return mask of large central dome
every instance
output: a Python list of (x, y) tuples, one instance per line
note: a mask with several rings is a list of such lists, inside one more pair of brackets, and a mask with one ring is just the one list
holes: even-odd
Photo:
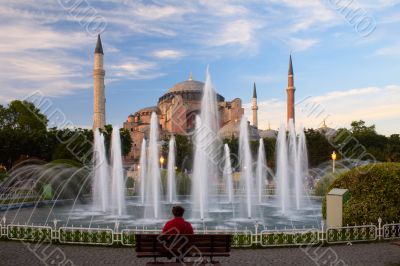
[(182, 92), (186, 91), (187, 92), (202, 92), (204, 85), (204, 83), (199, 81), (191, 80), (187, 80), (176, 84), (168, 90), (168, 93)]
[[(159, 98), (159, 102), (166, 100), (169, 100), (176, 95), (181, 95), (184, 99), (194, 101), (192, 100), (196, 100), (201, 101), (203, 90), (205, 84), (204, 83), (199, 81), (193, 80), (192, 75), (190, 75), (188, 80), (178, 83), (171, 87), (164, 95)], [(217, 102), (221, 102), (225, 101), (224, 97), (218, 94), (217, 95)]]

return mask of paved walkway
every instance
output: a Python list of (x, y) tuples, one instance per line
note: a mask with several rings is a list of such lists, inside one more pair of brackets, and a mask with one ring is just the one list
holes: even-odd
[[(362, 244), (355, 244), (351, 246), (341, 245), (307, 249), (295, 248), (244, 249), (234, 249), (229, 258), (220, 259), (222, 265), (242, 266), (247, 265), (317, 265), (326, 266), (330, 265), (341, 266), (345, 265), (392, 266), (400, 266), (400, 246), (393, 245), (387, 242), (382, 243)], [(130, 266), (143, 265), (150, 260), (136, 259), (134, 250), (130, 248), (95, 247), (79, 246), (52, 245), (46, 244), (39, 246), (35, 244), (26, 244), (16, 241), (0, 241), (0, 266), (35, 265), (61, 265), (65, 266), (80, 265), (116, 265), (121, 266), (128, 265)]]

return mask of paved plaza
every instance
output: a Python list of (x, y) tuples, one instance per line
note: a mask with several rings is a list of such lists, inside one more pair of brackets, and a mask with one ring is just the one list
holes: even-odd
[[(400, 246), (386, 242), (382, 243), (341, 245), (323, 247), (305, 248), (279, 248), (257, 249), (234, 249), (229, 258), (221, 258), (219, 261), (224, 265), (236, 265), (240, 266), (247, 265), (317, 265), (325, 266), (330, 265), (343, 266), (341, 265), (395, 266), (400, 266)], [(33, 243), (29, 244), (16, 241), (0, 241), (0, 266), (35, 265), (65, 265), (63, 266), (80, 265), (145, 265), (148, 260), (144, 259), (137, 259), (133, 248), (96, 247), (80, 246), (53, 245), (45, 244), (39, 246)]]

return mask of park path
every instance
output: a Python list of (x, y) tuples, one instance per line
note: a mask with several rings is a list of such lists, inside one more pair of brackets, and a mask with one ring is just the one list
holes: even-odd
[[(266, 265), (319, 265), (323, 266), (327, 265), (376, 266), (400, 266), (400, 247), (386, 242), (382, 243), (361, 244), (347, 245), (341, 245), (307, 249), (293, 248), (244, 249), (234, 249), (231, 254), (231, 257), (220, 259), (223, 265), (236, 266), (253, 265), (257, 266)], [(143, 265), (150, 260), (136, 259), (134, 249), (128, 248), (98, 247), (54, 245), (43, 244), (40, 248), (34, 244), (27, 244), (17, 241), (0, 241), (0, 266), (37, 265), (59, 265), (59, 262), (64, 261), (61, 265), (67, 266), (112, 265), (125, 266), (123, 265), (135, 266)], [(337, 263), (332, 263), (335, 259)]]

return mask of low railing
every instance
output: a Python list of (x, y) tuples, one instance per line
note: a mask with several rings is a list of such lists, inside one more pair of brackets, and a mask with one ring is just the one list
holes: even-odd
[[(194, 233), (205, 234), (232, 234), (232, 247), (237, 248), (263, 247), (261, 248), (284, 246), (299, 246), (325, 244), (350, 243), (357, 242), (367, 242), (400, 239), (400, 223), (381, 224), (380, 218), (377, 225), (366, 225), (348, 226), (332, 228), (324, 228), (324, 224), (321, 222), (321, 228), (304, 229), (288, 229), (280, 230), (278, 229), (258, 231), (259, 224), (255, 224), (255, 231), (247, 230), (198, 230)], [(133, 248), (136, 244), (136, 234), (158, 234), (162, 232), (156, 229), (152, 230), (143, 228), (128, 229), (118, 230), (119, 225), (116, 221), (114, 229), (106, 228), (66, 227), (57, 227), (57, 221), (54, 221), (54, 226), (6, 224), (4, 217), (0, 224), (0, 238), (4, 239), (34, 242), (53, 242), (67, 244), (96, 245), (108, 246), (115, 245), (120, 245)]]

